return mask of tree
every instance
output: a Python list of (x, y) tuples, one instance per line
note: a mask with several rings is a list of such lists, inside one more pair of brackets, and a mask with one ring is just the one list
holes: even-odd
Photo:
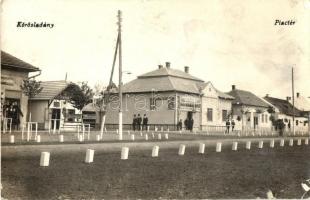
[(74, 84), (69, 85), (67, 89), (66, 90), (66, 94), (69, 98), (69, 102), (74, 106), (72, 107), (79, 109), (77, 110), (82, 110), (85, 105), (92, 102), (93, 94), (93, 93), (92, 89), (88, 86), (87, 82), (82, 82), (78, 85)]
[[(20, 87), (23, 93), (30, 98), (31, 98), (37, 95), (42, 91), (43, 87), (41, 87), (41, 82), (34, 79), (25, 79), (27, 80), (23, 80), (22, 86), (21, 84)], [(29, 113), (30, 105), (30, 100), (28, 103), (28, 111)], [(29, 119), (27, 120), (31, 121), (31, 118), (29, 114)]]
[(29, 79), (25, 79), (27, 80), (23, 80), (23, 84), (19, 86), (24, 94), (30, 98), (34, 97), (35, 96), (41, 92), (43, 88), (42, 86), (41, 88), (41, 82), (36, 81), (35, 79), (31, 80)]

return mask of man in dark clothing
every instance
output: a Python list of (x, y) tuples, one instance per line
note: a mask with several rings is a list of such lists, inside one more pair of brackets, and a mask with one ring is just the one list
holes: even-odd
[(143, 126), (142, 131), (145, 127), (145, 130), (147, 130), (148, 122), (148, 116), (147, 118), (146, 114), (144, 114), (143, 120), (142, 124), (143, 122)]
[(230, 121), (228, 119), (226, 122), (226, 133), (229, 134), (230, 125)]
[(133, 119), (132, 125), (133, 127), (133, 131), (137, 130), (136, 129), (136, 127), (137, 121), (136, 114), (134, 114)]
[(191, 133), (193, 129), (194, 120), (192, 118), (188, 120), (188, 128), (190, 131)]
[(186, 130), (188, 130), (188, 119), (186, 118), (184, 122), (185, 131)]
[(233, 119), (231, 123), (232, 131), (233, 132), (234, 131), (235, 123)]
[(182, 119), (180, 119), (177, 125), (177, 130), (182, 130)]
[(141, 118), (140, 114), (138, 114), (137, 121), (137, 129), (140, 130), (141, 130), (142, 116)]

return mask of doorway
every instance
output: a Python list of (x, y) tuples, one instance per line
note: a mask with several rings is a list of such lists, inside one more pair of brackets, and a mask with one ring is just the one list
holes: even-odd
[(51, 126), (52, 124), (52, 128), (54, 128), (55, 120), (53, 119), (57, 119), (56, 122), (56, 129), (59, 129), (60, 125), (60, 118), (61, 110), (59, 109), (54, 109), (53, 107), (52, 112), (52, 118), (51, 116), (52, 121)]

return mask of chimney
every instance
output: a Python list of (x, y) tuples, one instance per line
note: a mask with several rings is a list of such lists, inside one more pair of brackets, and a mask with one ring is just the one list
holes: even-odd
[(290, 101), (291, 99), (292, 98), (288, 96), (286, 97), (287, 101)]
[(170, 66), (170, 62), (166, 62), (166, 68), (168, 68), (169, 70)]
[(187, 66), (184, 67), (184, 72), (187, 73), (189, 73), (189, 67)]
[(269, 97), (269, 94), (266, 94), (266, 97)]
[(163, 68), (163, 65), (158, 65), (158, 69), (159, 69)]
[(236, 86), (234, 85), (232, 85), (232, 90), (235, 90), (236, 88)]
[(296, 94), (297, 98), (301, 97), (300, 96), (300, 93), (298, 91)]

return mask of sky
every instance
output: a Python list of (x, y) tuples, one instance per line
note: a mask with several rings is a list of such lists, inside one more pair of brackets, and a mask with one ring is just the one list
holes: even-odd
[[(184, 70), (184, 66), (190, 66), (189, 73), (206, 81), (211, 81), (216, 88), (224, 92), (231, 91), (231, 85), (235, 85), (239, 89), (248, 90), (260, 96), (267, 94), (275, 97), (284, 98), (291, 95), (291, 70), (294, 66), (295, 76), (295, 91), (300, 92), (302, 96), (310, 97), (310, 0), (194, 0), (91, 0), (87, 1), (77, 0), (2, 0), (1, 29), (1, 49), (41, 69), (42, 73), (37, 79), (42, 81), (51, 80), (64, 80), (66, 72), (69, 80), (75, 82), (86, 81), (92, 86), (99, 84), (106, 85), (109, 80), (117, 34), (117, 11), (121, 10), (123, 14), (122, 29), (122, 47), (123, 71), (131, 71), (130, 75), (124, 74), (124, 83), (134, 79), (139, 75), (157, 69), (159, 64), (171, 63), (171, 68)], [(23, 28), (17, 27), (17, 21), (28, 22), (46, 22), (55, 24), (53, 28)], [(289, 26), (274, 26), (275, 20), (293, 20), (296, 24)], [(118, 84), (118, 75), (116, 71), (113, 81)]]

